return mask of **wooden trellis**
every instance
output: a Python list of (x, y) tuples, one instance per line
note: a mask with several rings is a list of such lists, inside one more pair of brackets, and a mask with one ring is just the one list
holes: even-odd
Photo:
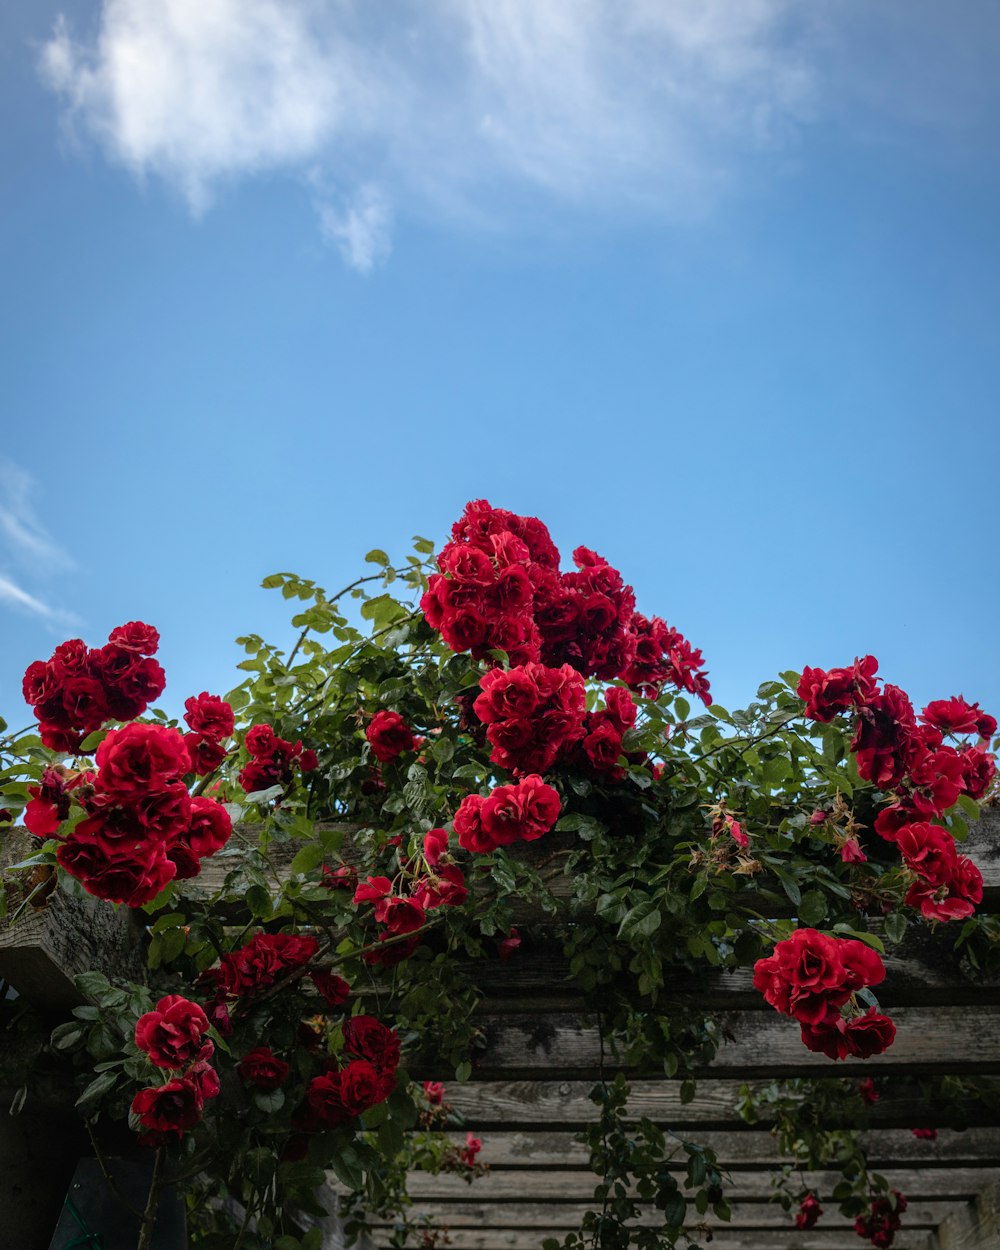
[[(714, 1149), (731, 1179), (725, 1190), (733, 1211), (728, 1225), (708, 1218), (712, 1250), (862, 1250), (864, 1244), (831, 1200), (839, 1172), (808, 1173), (802, 1178), (827, 1208), (817, 1228), (804, 1233), (771, 1198), (773, 1173), (783, 1164), (766, 1119), (748, 1127), (735, 1111), (741, 1083), (795, 1076), (1000, 1075), (1000, 984), (971, 976), (951, 948), (956, 927), (913, 925), (902, 948), (886, 960), (888, 976), (878, 995), (898, 1026), (895, 1044), (885, 1055), (835, 1064), (803, 1048), (795, 1022), (776, 1015), (752, 988), (749, 972), (718, 974), (709, 992), (677, 982), (676, 999), (719, 1011), (726, 1038), (715, 1061), (701, 1073), (694, 1100), (682, 1105), (678, 1082), (649, 1071), (633, 1072), (630, 1111)], [(485, 1044), (467, 1084), (448, 1083), (448, 1099), (481, 1137), (490, 1172), (470, 1186), (456, 1174), (412, 1176), (413, 1209), (448, 1230), (447, 1250), (530, 1250), (575, 1228), (592, 1199), (595, 1180), (576, 1134), (594, 1115), (588, 1094), (600, 1068), (599, 1035), (571, 988), (559, 948), (539, 930), (527, 933), (518, 955), (507, 963), (476, 966), (477, 981), (486, 995), (480, 1018)], [(866, 1139), (872, 1165), (911, 1200), (895, 1250), (1000, 1250), (1000, 1114), (976, 1102), (952, 1104), (946, 1111), (915, 1096), (886, 1095), (869, 1112)], [(137, 938), (126, 910), (72, 900), (57, 891), (45, 908), (0, 934), (0, 974), (26, 998), (47, 1007), (63, 1008), (74, 1000), (73, 973), (94, 968), (137, 976)], [(984, 910), (1000, 911), (1000, 812), (987, 811), (964, 846), (984, 874)], [(182, 887), (204, 897), (214, 892), (234, 865), (235, 852), (206, 861), (204, 873)], [(941, 1129), (936, 1141), (916, 1140), (909, 1129), (928, 1126)], [(388, 1245), (391, 1224), (376, 1226), (375, 1245)], [(12, 844), (5, 857), (10, 864), (25, 848)], [(448, 1078), (451, 1073), (428, 1070), (421, 1076)]]

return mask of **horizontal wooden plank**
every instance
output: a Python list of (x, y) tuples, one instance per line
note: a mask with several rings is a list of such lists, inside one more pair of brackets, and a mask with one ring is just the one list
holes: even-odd
[[(711, 1243), (703, 1233), (697, 1244), (710, 1244), (712, 1250), (830, 1250), (865, 1250), (865, 1245), (851, 1228), (830, 1229), (819, 1227), (805, 1233), (794, 1228), (728, 1229), (722, 1226), (713, 1228)], [(563, 1227), (533, 1230), (494, 1229), (487, 1227), (479, 1230), (467, 1229), (449, 1231), (448, 1250), (539, 1250), (545, 1237), (555, 1237), (561, 1240), (571, 1229)], [(932, 1234), (927, 1230), (904, 1228), (897, 1233), (892, 1250), (930, 1250)], [(380, 1249), (391, 1245), (391, 1235), (388, 1229), (373, 1236), (374, 1245)]]
[[(475, 1081), (446, 1084), (447, 1100), (477, 1131), (527, 1129), (576, 1130), (594, 1119), (594, 1105), (589, 1098), (592, 1080), (545, 1080)], [(696, 1132), (745, 1126), (736, 1111), (742, 1081), (706, 1078), (698, 1081), (693, 1099), (685, 1104), (680, 1101), (680, 1081), (636, 1079), (631, 1082), (630, 1114), (644, 1116), (665, 1127)], [(866, 1123), (888, 1128), (1000, 1125), (1000, 1111), (972, 1101), (958, 1102), (946, 1108), (915, 1096), (901, 1096), (886, 1091), (874, 1107), (863, 1107), (860, 1098), (850, 1124), (856, 1124), (863, 1110)], [(768, 1124), (766, 1112), (762, 1112), (761, 1124)]]
[[(471, 1197), (468, 1202), (444, 1203), (419, 1201), (407, 1212), (411, 1219), (427, 1219), (433, 1224), (451, 1229), (454, 1236), (467, 1229), (520, 1230), (565, 1229), (578, 1228), (586, 1212), (593, 1208), (584, 1203), (554, 1205), (546, 1202), (492, 1203), (474, 1201), (478, 1182), (474, 1182), (469, 1191)], [(778, 1203), (758, 1202), (738, 1202), (731, 1204), (731, 1219), (727, 1224), (708, 1214), (703, 1221), (714, 1230), (788, 1228), (794, 1226), (794, 1209), (786, 1213)], [(935, 1229), (946, 1219), (971, 1207), (970, 1200), (936, 1200), (916, 1199), (910, 1202), (904, 1219), (909, 1229)], [(820, 1222), (824, 1228), (853, 1228), (853, 1219), (842, 1215), (835, 1204), (830, 1203), (825, 1208)], [(660, 1224), (658, 1212), (646, 1209), (634, 1223), (637, 1228)], [(391, 1217), (372, 1217), (373, 1228), (392, 1228), (398, 1222)]]
[[(444, 1173), (438, 1176), (420, 1173), (411, 1174), (409, 1188), (414, 1199), (454, 1202), (516, 1202), (579, 1203), (591, 1200), (597, 1179), (591, 1174), (578, 1171), (538, 1171), (530, 1178), (530, 1193), (526, 1191), (525, 1177), (519, 1171), (497, 1170), (475, 1180), (471, 1188), (462, 1175)], [(982, 1189), (1000, 1178), (1000, 1165), (993, 1167), (886, 1168), (882, 1173), (894, 1188), (920, 1199), (971, 1199)], [(726, 1196), (733, 1201), (769, 1201), (772, 1192), (771, 1171), (733, 1171), (730, 1185), (726, 1185)], [(817, 1193), (821, 1199), (829, 1199), (834, 1187), (843, 1177), (836, 1171), (802, 1172), (803, 1185)]]
[[(897, 1031), (895, 1042), (887, 1053), (869, 1058), (835, 1062), (804, 1048), (797, 1023), (774, 1012), (722, 1013), (720, 1019), (726, 1039), (706, 1074), (751, 1080), (764, 1077), (858, 1075), (889, 1072), (971, 1074), (1000, 1072), (1000, 1007), (977, 1008), (901, 1008), (893, 1013)], [(596, 1077), (600, 1072), (601, 1050), (597, 1026), (571, 1014), (534, 1015), (525, 1013), (481, 1017), (485, 1046), (474, 1059), (473, 1074), (478, 1080), (552, 1078), (554, 1073), (567, 1080)], [(614, 1055), (604, 1056), (608, 1069), (617, 1066)]]
[(932, 1250), (996, 1250), (1000, 1243), (1000, 1183), (993, 1183), (977, 1195), (975, 1202), (957, 1209), (943, 1220), (932, 1243)]
[[(936, 1140), (917, 1139), (909, 1130), (878, 1130), (865, 1133), (862, 1140), (871, 1166), (879, 1168), (910, 1165), (923, 1167), (976, 1166), (996, 1167), (1000, 1159), (1000, 1130), (972, 1128), (962, 1133), (943, 1129)], [(480, 1132), (483, 1142), (482, 1160), (493, 1169), (589, 1169), (589, 1150), (573, 1134), (540, 1127), (538, 1131), (496, 1131)], [(771, 1132), (749, 1129), (740, 1131), (687, 1133), (687, 1138), (715, 1151), (720, 1164), (729, 1169), (777, 1168), (787, 1161)], [(680, 1159), (685, 1158), (680, 1138), (676, 1147)], [(455, 1134), (453, 1138), (458, 1145), (464, 1144), (464, 1135)]]
[[(996, 910), (1000, 905), (1000, 809), (982, 809), (981, 819), (970, 826), (968, 840), (958, 848), (976, 863), (983, 875), (984, 895), (982, 910)], [(183, 892), (190, 897), (203, 897), (215, 893), (222, 887), (226, 874), (237, 867), (243, 848), (255, 845), (259, 836), (259, 826), (239, 824), (236, 829), (236, 836), (226, 851), (203, 861), (201, 874), (182, 883)], [(549, 868), (555, 856), (578, 845), (575, 834), (551, 833), (535, 842), (518, 844), (514, 854), (525, 863)], [(341, 829), (344, 835), (340, 853), (345, 863), (357, 862), (361, 857), (359, 850), (365, 839), (365, 828), (357, 824), (332, 822), (321, 827)], [(271, 842), (267, 854), (281, 879), (287, 876), (289, 863), (303, 843), (294, 842)], [(548, 880), (549, 887), (557, 897), (571, 897), (575, 891), (575, 876), (563, 874)], [(784, 901), (784, 893), (775, 882), (777, 898)]]

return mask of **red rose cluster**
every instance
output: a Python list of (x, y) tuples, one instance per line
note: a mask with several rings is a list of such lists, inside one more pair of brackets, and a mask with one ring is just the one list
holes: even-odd
[(510, 845), (518, 841), (534, 841), (553, 828), (559, 817), (561, 802), (558, 792), (534, 773), (512, 785), (498, 786), (487, 796), (472, 793), (463, 799), (454, 818), (454, 826), (461, 848), (476, 853), (489, 853), (501, 846)]
[(284, 975), (304, 966), (318, 953), (317, 939), (310, 935), (274, 934), (258, 933), (242, 948), (223, 955), (211, 978), (217, 989), (217, 996), (234, 998), (251, 997), (270, 987)]
[(249, 794), (264, 790), (276, 785), (288, 786), (292, 780), (296, 767), (302, 772), (310, 772), (318, 766), (315, 751), (303, 748), (300, 740), (293, 744), (277, 736), (271, 726), (263, 723), (254, 725), (247, 733), (243, 743), (252, 758), (241, 770), (238, 776), (239, 785)]
[(420, 743), (401, 715), (395, 712), (382, 710), (375, 714), (366, 730), (366, 736), (371, 746), (372, 753), (380, 763), (392, 762), (405, 752), (415, 751)]
[(143, 1089), (135, 1095), (131, 1107), (133, 1116), (146, 1131), (141, 1140), (146, 1144), (158, 1145), (172, 1136), (179, 1137), (201, 1119), (204, 1102), (217, 1096), (220, 1088), (217, 1074), (209, 1062), (214, 1049), (212, 1042), (205, 1037), (210, 1022), (200, 1006), (177, 995), (170, 995), (160, 999), (154, 1011), (145, 1014), (138, 1020), (135, 1031), (135, 1043), (158, 1068), (180, 1073), (161, 1086)]
[(305, 1104), (295, 1116), (295, 1127), (301, 1132), (314, 1132), (336, 1127), (353, 1119), (389, 1097), (395, 1088), (400, 1055), (398, 1035), (371, 1015), (358, 1015), (345, 1022), (342, 1027), (345, 1056), (350, 1056), (345, 1067), (338, 1067), (332, 1059), (325, 1072), (311, 1080), (307, 1090)]
[(813, 929), (797, 929), (788, 940), (777, 943), (771, 956), (757, 961), (754, 970), (754, 985), (772, 1007), (800, 1021), (802, 1040), (807, 1048), (839, 1060), (851, 1055), (865, 1058), (885, 1051), (893, 1042), (896, 1030), (891, 1020), (873, 1010), (846, 1018), (841, 1011), (858, 989), (882, 983), (886, 973), (880, 957), (861, 941), (829, 937)]
[(182, 779), (191, 769), (184, 737), (175, 729), (135, 722), (109, 732), (96, 751), (97, 775), (48, 768), (40, 786), (30, 788), (32, 799), (25, 812), (25, 826), (38, 837), (58, 836), (58, 827), (69, 815), (73, 797), (87, 813), (62, 839), (56, 854), (60, 864), (93, 895), (137, 907), (151, 901), (172, 878), (197, 875), (201, 860), (221, 849), (231, 835), (231, 820), (225, 808), (213, 800), (191, 796)]
[(885, 1250), (892, 1245), (896, 1232), (901, 1226), (901, 1215), (906, 1211), (908, 1203), (904, 1195), (896, 1190), (891, 1190), (891, 1197), (880, 1196), (874, 1199), (868, 1214), (861, 1216), (855, 1221), (854, 1228), (859, 1236), (865, 1238), (881, 1250)]
[[(982, 874), (968, 858), (958, 856), (951, 834), (927, 821), (944, 814), (963, 793), (976, 800), (982, 797), (996, 773), (994, 758), (982, 747), (997, 731), (996, 719), (960, 697), (930, 702), (917, 717), (906, 693), (891, 684), (878, 690), (877, 661), (868, 655), (849, 668), (826, 670), (805, 668), (797, 691), (806, 703), (806, 714), (823, 723), (854, 707), (857, 718), (852, 748), (860, 775), (883, 789), (895, 791), (896, 798), (875, 820), (875, 830), (886, 840), (898, 843), (905, 864), (917, 877), (905, 900), (929, 919), (946, 920), (969, 917), (982, 897)], [(977, 735), (980, 742), (948, 745), (944, 735)]]
[(48, 661), (34, 661), (25, 672), (22, 688), (24, 697), (35, 713), (44, 745), (59, 752), (77, 753), (85, 737), (100, 728), (107, 720), (128, 721), (140, 716), (165, 687), (165, 675), (159, 663), (151, 658), (157, 651), (160, 637), (156, 629), (141, 622), (131, 622), (113, 629), (105, 647), (90, 650), (81, 639), (68, 640), (57, 647)]
[(795, 1220), (796, 1227), (802, 1230), (812, 1229), (816, 1224), (823, 1211), (821, 1206), (815, 1194), (809, 1192), (800, 1204)]
[(221, 765), (229, 752), (223, 741), (232, 737), (234, 729), (234, 716), (232, 706), (218, 696), (203, 692), (186, 700), (184, 720), (192, 731), (185, 735), (185, 743), (191, 763), (191, 770), (200, 776), (211, 773)]
[(541, 773), (552, 767), (562, 751), (583, 737), (586, 700), (584, 680), (568, 663), (553, 669), (534, 662), (507, 670), (493, 669), (480, 680), (481, 693), (474, 702), (474, 712), (487, 727), (486, 735), (493, 748), (490, 761), (517, 773)]
[(654, 694), (668, 681), (710, 702), (701, 654), (657, 617), (650, 620), (636, 613), (634, 591), (605, 559), (583, 546), (573, 552), (576, 572), (560, 573), (560, 556), (545, 525), (538, 518), (518, 516), (482, 500), (469, 503), (438, 558), (439, 573), (432, 575), (420, 605), (428, 622), (455, 652), (470, 651), (475, 659), (489, 659), (492, 650), (504, 650), (514, 666), (537, 663), (556, 669), (566, 664), (583, 675), (605, 680), (623, 678), (635, 688)]
[(644, 754), (624, 752), (623, 739), (626, 732), (636, 724), (637, 708), (630, 691), (619, 686), (608, 686), (604, 692), (605, 709), (585, 714), (582, 737), (568, 749), (564, 750), (560, 763), (603, 780), (614, 782), (624, 779), (626, 771), (618, 762), (624, 753), (630, 762), (639, 763), (648, 759)]

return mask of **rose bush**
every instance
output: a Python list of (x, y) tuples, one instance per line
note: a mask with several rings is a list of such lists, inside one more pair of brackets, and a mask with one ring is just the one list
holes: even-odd
[[(155, 628), (131, 621), (96, 651), (73, 639), (27, 669), (24, 687), (38, 730), (4, 739), (2, 801), (36, 843), (7, 881), (12, 921), (56, 887), (134, 909), (147, 926), (148, 984), (113, 981), (96, 971), (80, 979), (89, 1002), (55, 1030), (51, 1047), (77, 1065), (80, 1103), (99, 1146), (117, 1117), (165, 1162), (157, 1177), (188, 1192), (194, 1245), (309, 1245), (299, 1214), (316, 1210), (316, 1189), (331, 1170), (345, 1191), (355, 1227), (373, 1210), (400, 1212), (405, 1240), (408, 1170), (451, 1168), (472, 1180), (488, 1162), (489, 1139), (456, 1147), (441, 1130), (457, 1127), (442, 1080), (468, 1080), (486, 1043), (477, 1021), (477, 963), (523, 958), (515, 908), (528, 905), (558, 932), (570, 976), (625, 1067), (654, 1064), (693, 1091), (690, 1073), (710, 1060), (723, 1038), (717, 1017), (675, 986), (696, 990), (720, 969), (750, 968), (763, 1001), (796, 1022), (803, 1045), (837, 1064), (886, 1051), (896, 1031), (875, 997), (888, 972), (881, 957), (911, 926), (955, 926), (970, 961), (996, 963), (997, 925), (976, 912), (983, 881), (958, 844), (994, 786), (993, 717), (959, 697), (934, 700), (918, 714), (902, 689), (882, 682), (873, 656), (830, 670), (809, 667), (764, 684), (749, 709), (731, 712), (712, 702), (703, 655), (660, 617), (642, 615), (621, 573), (584, 546), (567, 572), (543, 522), (472, 502), (437, 555), (425, 539), (400, 569), (373, 550), (374, 572), (336, 595), (288, 573), (264, 581), (301, 605), (290, 651), (247, 636), (242, 681), (224, 696), (204, 692), (186, 699), (183, 730), (150, 704), (164, 689)], [(590, 1212), (579, 1235), (600, 1245), (670, 1245), (709, 1208), (726, 1218), (723, 1178), (710, 1151), (686, 1141), (687, 1199), (667, 1164), (677, 1146), (650, 1124), (627, 1160), (612, 1145), (626, 1134), (627, 1082), (599, 1083), (590, 1149), (601, 1176), (639, 1187), (663, 1220), (631, 1233), (632, 1198)], [(888, 1244), (906, 1204), (866, 1168), (860, 1141), (836, 1145), (851, 1167), (838, 1201), (875, 1244)], [(798, 1194), (800, 1228), (822, 1219), (816, 1197)], [(788, 1148), (826, 1149), (800, 1125)], [(861, 1107), (856, 1081), (837, 1085)]]

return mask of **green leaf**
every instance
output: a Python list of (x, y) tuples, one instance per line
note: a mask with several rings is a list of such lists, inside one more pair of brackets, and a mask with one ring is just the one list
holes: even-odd
[(958, 799), (958, 803), (969, 820), (975, 822), (979, 820), (981, 815), (981, 811), (980, 804), (967, 794), (961, 794)]
[(662, 919), (662, 914), (656, 900), (651, 898), (643, 900), (626, 913), (619, 926), (618, 937), (626, 941), (651, 937), (659, 927)]
[(827, 914), (827, 900), (822, 891), (813, 889), (806, 892), (802, 897), (798, 909), (798, 915), (801, 922), (806, 926), (815, 927), (820, 924)]
[(270, 1148), (261, 1146), (250, 1150), (245, 1154), (243, 1169), (254, 1184), (259, 1188), (263, 1188), (267, 1186), (273, 1176), (275, 1168), (275, 1154)]
[(470, 1079), (472, 1070), (471, 1062), (465, 1061), (456, 1067), (456, 1080), (460, 1083), (465, 1083)]
[(838, 924), (834, 926), (834, 932), (846, 935), (862, 942), (874, 949), (879, 953), (885, 955), (885, 949), (881, 939), (871, 933), (855, 930), (844, 924)]
[(890, 941), (897, 944), (902, 941), (908, 926), (908, 921), (905, 915), (897, 912), (893, 912), (885, 918), (885, 927), (886, 935)]
[(256, 1106), (262, 1111), (269, 1114), (280, 1110), (284, 1104), (285, 1098), (283, 1090), (277, 1089), (272, 1091), (259, 1090), (254, 1093), (253, 1100)]
[(295, 874), (305, 874), (316, 868), (322, 861), (326, 853), (322, 844), (317, 842), (308, 844), (300, 849), (294, 857), (290, 866), (290, 873)]
[(86, 1111), (97, 1104), (105, 1094), (111, 1090), (120, 1081), (119, 1073), (115, 1070), (109, 1070), (101, 1073), (87, 1086), (76, 1101), (75, 1106), (82, 1111)]
[(52, 1048), (58, 1051), (67, 1051), (73, 1048), (83, 1037), (83, 1029), (78, 1022), (68, 1022), (58, 1026), (53, 1030), (50, 1041)]
[(107, 992), (111, 987), (110, 982), (101, 972), (89, 971), (74, 976), (74, 982), (78, 990), (88, 998), (96, 997)]
[(382, 550), (376, 548), (369, 551), (364, 558), (365, 562), (372, 563), (385, 567), (389, 565), (390, 561), (389, 556)]

